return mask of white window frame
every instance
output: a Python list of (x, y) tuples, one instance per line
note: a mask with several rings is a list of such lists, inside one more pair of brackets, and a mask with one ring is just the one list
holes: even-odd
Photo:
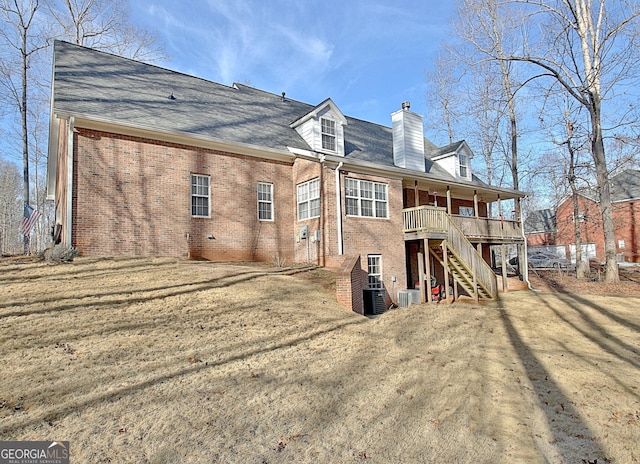
[[(274, 222), (274, 207), (273, 184), (265, 182), (257, 182), (257, 208), (258, 220), (263, 221), (267, 221)], [(262, 217), (265, 212), (267, 217)]]
[(320, 120), (321, 144), (322, 149), (333, 152), (337, 152), (337, 124), (335, 120), (329, 118), (322, 117)]
[[(211, 176), (191, 173), (191, 217), (202, 218), (211, 218), (211, 188), (210, 177)], [(201, 181), (204, 180), (207, 182), (201, 184), (197, 181)], [(206, 204), (196, 204), (199, 202), (203, 202)], [(206, 212), (201, 210), (206, 209)]]
[[(345, 211), (347, 216), (383, 219), (388, 219), (388, 185), (384, 183), (363, 180), (345, 177)], [(384, 207), (384, 215), (381, 214), (381, 207)]]
[(367, 255), (368, 277), (368, 284), (369, 288), (383, 288), (382, 271), (382, 259), (381, 255), (377, 254)]
[(315, 178), (297, 185), (297, 211), (298, 221), (301, 221), (316, 218), (320, 216), (320, 193), (319, 178)]
[(460, 216), (469, 217), (475, 217), (475, 211), (473, 207), (465, 206), (460, 206), (459, 209), (459, 214)]
[(468, 172), (469, 174), (469, 161), (468, 156), (464, 153), (459, 153), (458, 155), (459, 175), (460, 177), (467, 178), (469, 177)]

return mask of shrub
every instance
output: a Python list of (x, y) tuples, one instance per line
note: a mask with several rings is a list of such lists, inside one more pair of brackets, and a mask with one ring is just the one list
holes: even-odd
[(74, 247), (59, 244), (52, 247), (48, 248), (42, 252), (42, 258), (48, 261), (56, 263), (72, 262), (75, 257), (79, 255), (79, 250)]

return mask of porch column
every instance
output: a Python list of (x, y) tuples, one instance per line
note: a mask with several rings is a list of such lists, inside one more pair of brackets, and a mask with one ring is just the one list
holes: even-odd
[(443, 251), (444, 273), (444, 280), (446, 299), (448, 300), (450, 296), (449, 285), (449, 277), (448, 260), (447, 245), (447, 241), (443, 239), (442, 246)]
[(414, 205), (415, 207), (420, 206), (419, 203), (419, 195), (418, 182), (416, 181), (414, 181)]
[(429, 242), (428, 238), (423, 240), (424, 245), (425, 257), (425, 261), (426, 273), (425, 280), (421, 282), (421, 288), (425, 288), (427, 301), (430, 303), (433, 301), (430, 284), (431, 284), (431, 272), (430, 259)]
[(417, 252), (418, 278), (421, 283), (419, 287), (420, 293), (420, 297), (421, 303), (425, 303), (427, 301), (425, 297), (424, 272), (424, 257), (423, 253)]
[(502, 280), (503, 292), (508, 292), (507, 273), (507, 263), (505, 249), (505, 243), (501, 244), (501, 256), (502, 276)]
[(452, 204), (450, 187), (448, 185), (447, 188), (446, 196), (447, 200), (447, 212), (450, 216), (452, 213)]
[(478, 198), (477, 190), (474, 190), (474, 214), (476, 218), (479, 217), (479, 213)]

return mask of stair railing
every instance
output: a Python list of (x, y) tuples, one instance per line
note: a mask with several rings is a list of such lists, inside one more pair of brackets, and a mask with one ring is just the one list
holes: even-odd
[(496, 298), (498, 293), (496, 276), (491, 268), (476, 249), (469, 241), (446, 212), (442, 212), (448, 222), (447, 226), (447, 245), (451, 250), (473, 274), (478, 285), (480, 285), (492, 298)]

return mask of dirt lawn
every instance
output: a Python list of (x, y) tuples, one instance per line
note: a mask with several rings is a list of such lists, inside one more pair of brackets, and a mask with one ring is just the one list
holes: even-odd
[(519, 291), (506, 294), (497, 303), (478, 305), (470, 303), (414, 305), (369, 320), (336, 304), (329, 271), (152, 259), (82, 259), (66, 264), (0, 262), (0, 440), (69, 440), (73, 463), (358, 463), (640, 463), (640, 298), (629, 296), (639, 284), (620, 285), (602, 297), (585, 291), (573, 293)]

